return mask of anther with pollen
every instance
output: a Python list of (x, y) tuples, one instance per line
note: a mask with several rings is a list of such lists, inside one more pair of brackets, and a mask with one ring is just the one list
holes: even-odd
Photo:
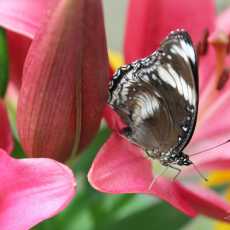
[(199, 56), (203, 56), (207, 54), (208, 50), (208, 39), (209, 33), (208, 29), (205, 29), (204, 31), (201, 39), (198, 43), (196, 49), (198, 57)]
[[(229, 42), (228, 41), (227, 48), (227, 52), (226, 50), (227, 54), (230, 54), (230, 42)], [(228, 40), (230, 41), (230, 37), (228, 34)]]
[(223, 89), (229, 79), (229, 74), (230, 70), (229, 68), (225, 68), (220, 76), (218, 80), (216, 89), (219, 90)]

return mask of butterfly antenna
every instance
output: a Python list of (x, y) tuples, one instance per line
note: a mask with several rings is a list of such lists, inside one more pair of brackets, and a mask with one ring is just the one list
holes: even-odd
[(192, 164), (195, 170), (200, 176), (203, 180), (207, 182), (208, 180), (200, 171), (196, 165), (192, 162)]
[(189, 157), (193, 156), (206, 152), (219, 147), (226, 144), (230, 142), (230, 139), (228, 139), (228, 140), (224, 142), (214, 146), (201, 151), (188, 155), (191, 156)]
[(148, 187), (148, 191), (150, 192), (154, 184), (156, 183), (158, 176), (154, 176), (149, 186)]

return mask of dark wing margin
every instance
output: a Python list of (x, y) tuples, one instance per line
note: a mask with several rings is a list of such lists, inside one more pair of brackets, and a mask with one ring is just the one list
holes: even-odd
[[(189, 131), (183, 140), (178, 147), (177, 151), (181, 151), (184, 149), (191, 139), (195, 130), (197, 119), (198, 110), (199, 96), (199, 89), (198, 68), (198, 61), (197, 54), (195, 49), (191, 38), (187, 31), (186, 31), (182, 29), (177, 29), (179, 30), (172, 31), (161, 44), (160, 49), (162, 49), (164, 53), (165, 52), (171, 53), (173, 51), (169, 50), (175, 45), (179, 47), (184, 54), (178, 52), (179, 57), (185, 59), (185, 63), (186, 62), (186, 58), (188, 59), (188, 63), (190, 68), (191, 68), (192, 73), (190, 76), (192, 81), (192, 85), (193, 83), (195, 87), (195, 92), (194, 96), (195, 100), (195, 104), (193, 105), (193, 109), (190, 105), (190, 109), (188, 106), (188, 111), (192, 113), (192, 118), (190, 127), (191, 127)], [(186, 75), (181, 75), (185, 78), (189, 76)]]

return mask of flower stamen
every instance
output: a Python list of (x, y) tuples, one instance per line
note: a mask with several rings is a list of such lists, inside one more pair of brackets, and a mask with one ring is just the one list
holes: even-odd
[(210, 37), (209, 41), (215, 50), (216, 56), (216, 81), (215, 83), (216, 87), (215, 87), (217, 90), (217, 85), (218, 87), (220, 77), (222, 76), (224, 71), (225, 59), (227, 55), (229, 47), (229, 38), (226, 33), (222, 32), (217, 32), (219, 33), (215, 33)]
[(197, 53), (198, 57), (203, 56), (205, 56), (207, 54), (208, 50), (208, 41), (209, 33), (208, 29), (205, 29), (202, 35), (202, 37), (200, 41), (198, 42), (196, 50), (197, 50)]
[(217, 88), (215, 89), (219, 90), (223, 89), (229, 79), (229, 74), (230, 70), (229, 68), (225, 68), (220, 76), (217, 84)]
[(206, 113), (207, 109), (211, 109), (210, 108), (213, 104), (213, 103), (219, 95), (221, 89), (223, 89), (223, 88), (226, 83), (228, 79), (228, 74), (229, 70), (225, 66), (225, 60), (228, 53), (230, 40), (227, 34), (223, 32), (219, 31), (220, 32), (215, 32), (209, 37), (208, 42), (210, 46), (211, 44), (215, 51), (216, 66), (215, 67), (215, 76), (208, 85), (208, 86), (205, 90), (202, 95), (202, 101), (200, 104), (202, 105), (199, 110), (199, 113), (198, 126), (201, 126), (205, 120), (209, 117), (210, 113)]

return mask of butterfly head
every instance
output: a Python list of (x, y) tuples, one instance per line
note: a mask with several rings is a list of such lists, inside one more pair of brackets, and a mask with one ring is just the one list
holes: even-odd
[(179, 156), (177, 160), (176, 158), (176, 161), (177, 165), (184, 166), (182, 165), (187, 166), (192, 164), (192, 161), (190, 160), (188, 155), (182, 152), (181, 153), (180, 158)]
[(192, 161), (190, 160), (188, 155), (182, 152), (177, 153), (171, 152), (167, 152), (169, 153), (162, 154), (160, 158), (160, 163), (165, 166), (170, 166), (168, 165), (175, 164), (181, 166), (187, 166), (192, 164)]

